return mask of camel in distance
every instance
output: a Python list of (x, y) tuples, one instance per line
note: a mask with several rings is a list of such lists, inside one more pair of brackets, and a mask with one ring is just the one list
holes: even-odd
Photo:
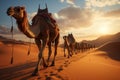
[(64, 53), (64, 57), (66, 57), (66, 50), (67, 48), (68, 55), (67, 56), (68, 58), (73, 57), (71, 56), (75, 53), (76, 54), (80, 52), (84, 52), (89, 50), (95, 48), (95, 45), (83, 42), (76, 42), (76, 41), (72, 33), (64, 36), (63, 35), (64, 44), (63, 45)]
[[(55, 45), (54, 57), (50, 66), (54, 66), (55, 64), (55, 58), (57, 54), (57, 49), (59, 41), (59, 39), (60, 35), (58, 26), (54, 19), (51, 17), (51, 13), (48, 13), (48, 10), (47, 5), (46, 3), (46, 8), (44, 9), (40, 9), (40, 5), (37, 13), (33, 18), (31, 26), (28, 21), (26, 9), (25, 11), (25, 7), (21, 6), (9, 7), (7, 10), (7, 15), (13, 17), (15, 19), (18, 26), (18, 29), (25, 35), (30, 38), (36, 39), (35, 40), (35, 42), (39, 50), (38, 59), (37, 64), (33, 73), (32, 74), (33, 76), (37, 74), (38, 73), (38, 69), (39, 63), (40, 65), (43, 61), (43, 66), (45, 67), (49, 66), (49, 60), (52, 53), (51, 45), (54, 41)], [(46, 45), (48, 45), (48, 55), (47, 62), (44, 58), (44, 56), (43, 56)]]
[(76, 41), (72, 33), (70, 34), (66, 35), (68, 36), (63, 36), (64, 44), (64, 57), (66, 57), (65, 49), (67, 49), (68, 54), (68, 58), (71, 57), (72, 57), (72, 56), (75, 51), (75, 45)]

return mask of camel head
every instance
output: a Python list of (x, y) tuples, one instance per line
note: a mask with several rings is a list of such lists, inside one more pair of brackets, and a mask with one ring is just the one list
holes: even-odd
[(35, 36), (31, 30), (29, 29), (30, 27), (27, 17), (27, 14), (25, 10), (25, 7), (21, 6), (23, 7), (19, 6), (15, 6), (17, 7), (9, 7), (7, 10), (7, 15), (10, 16), (14, 17), (15, 18), (18, 25), (18, 29), (22, 32), (28, 37), (30, 38), (34, 38)]
[(68, 38), (72, 44), (73, 43), (75, 42), (75, 39), (72, 33), (70, 34), (68, 34)]
[(23, 7), (18, 6), (16, 7), (9, 7), (7, 10), (7, 15), (10, 16), (14, 17), (16, 19), (22, 19), (24, 17), (25, 7), (21, 6)]

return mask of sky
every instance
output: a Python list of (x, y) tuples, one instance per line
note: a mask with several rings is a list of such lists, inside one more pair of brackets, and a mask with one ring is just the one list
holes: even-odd
[[(7, 16), (6, 12), (9, 7), (12, 6), (25, 6), (27, 13), (28, 13), (29, 21), (31, 21), (32, 17), (36, 14), (38, 7), (39, 3), (42, 9), (46, 8), (45, 7), (45, 3), (47, 3), (48, 7), (50, 13), (52, 13), (59, 26), (60, 30), (61, 38), (62, 41), (62, 36), (72, 33), (75, 37), (76, 41), (78, 41), (78, 42), (86, 39), (88, 40), (92, 40), (97, 38), (100, 36), (110, 34), (114, 34), (118, 32), (120, 32), (120, 0), (0, 0), (0, 35), (7, 37), (11, 37), (9, 30), (11, 26), (11, 20), (9, 16)], [(14, 21), (14, 38), (20, 40), (30, 40), (17, 30), (17, 26), (15, 20)]]

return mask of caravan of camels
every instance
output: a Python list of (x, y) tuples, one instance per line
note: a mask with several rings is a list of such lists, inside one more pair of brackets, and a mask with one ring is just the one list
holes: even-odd
[[(35, 40), (35, 42), (39, 50), (38, 59), (37, 64), (33, 73), (32, 74), (32, 75), (36, 75), (38, 73), (38, 69), (39, 63), (40, 65), (43, 61), (43, 66), (46, 67), (48, 67), (49, 65), (50, 57), (52, 53), (51, 44), (54, 43), (55, 43), (55, 46), (54, 57), (50, 66), (53, 66), (55, 65), (55, 60), (57, 53), (57, 49), (60, 37), (59, 27), (58, 26), (55, 20), (52, 16), (51, 13), (48, 12), (47, 4), (46, 3), (46, 8), (44, 9), (40, 9), (40, 6), (39, 6), (37, 14), (33, 17), (31, 26), (28, 21), (27, 15), (27, 11), (26, 13), (25, 7), (21, 6), (11, 7), (8, 8), (7, 12), (8, 16), (10, 16), (14, 18), (15, 19), (18, 26), (18, 29), (25, 35), (30, 38), (36, 39)], [(68, 59), (70, 56), (71, 58), (74, 53), (77, 53), (77, 51), (82, 51), (82, 52), (87, 50), (91, 48), (94, 48), (95, 46), (85, 43), (81, 42), (81, 43), (76, 42), (75, 38), (74, 38), (73, 34), (68, 34), (68, 36), (63, 36), (64, 44), (64, 56), (66, 56), (65, 51), (66, 48), (68, 52)], [(45, 60), (43, 55), (44, 53), (45, 48), (48, 44), (48, 56), (47, 60)]]

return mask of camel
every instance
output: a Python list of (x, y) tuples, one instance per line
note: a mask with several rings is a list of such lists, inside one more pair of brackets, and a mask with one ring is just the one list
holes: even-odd
[[(38, 71), (39, 63), (40, 65), (43, 61), (43, 66), (46, 67), (48, 66), (49, 60), (52, 52), (51, 45), (52, 42), (55, 42), (55, 46), (54, 57), (52, 61), (51, 66), (54, 66), (55, 64), (55, 58), (57, 54), (57, 48), (59, 41), (60, 34), (59, 31), (57, 24), (55, 28), (54, 29), (53, 25), (52, 25), (46, 21), (46, 20), (41, 14), (40, 16), (40, 11), (41, 13), (46, 11), (47, 12), (48, 12), (48, 8), (47, 7), (44, 9), (40, 9), (40, 8), (39, 6), (38, 12), (35, 16), (32, 21), (33, 21), (32, 24), (29, 24), (27, 17), (27, 13), (25, 9), (25, 7), (21, 6), (16, 6), (14, 7), (9, 7), (7, 10), (7, 14), (8, 16), (12, 16), (15, 20), (16, 18), (16, 22), (18, 26), (18, 29), (25, 35), (30, 38), (36, 39), (35, 40), (35, 42), (39, 50), (38, 59), (37, 64), (32, 74), (33, 76), (36, 75), (37, 75)], [(43, 56), (46, 45), (48, 45), (48, 50), (49, 50), (48, 54), (47, 63), (44, 59), (44, 56)]]
[(75, 49), (79, 51), (80, 53), (80, 51), (83, 52), (94, 48), (95, 45), (90, 44), (83, 42), (76, 42), (75, 45)]
[(66, 57), (65, 50), (67, 47), (68, 54), (68, 58), (73, 55), (73, 52), (75, 48), (74, 49), (75, 45), (74, 47), (76, 40), (75, 42), (75, 37), (74, 39), (73, 34), (68, 34), (68, 36), (63, 36), (64, 42), (64, 57)]

